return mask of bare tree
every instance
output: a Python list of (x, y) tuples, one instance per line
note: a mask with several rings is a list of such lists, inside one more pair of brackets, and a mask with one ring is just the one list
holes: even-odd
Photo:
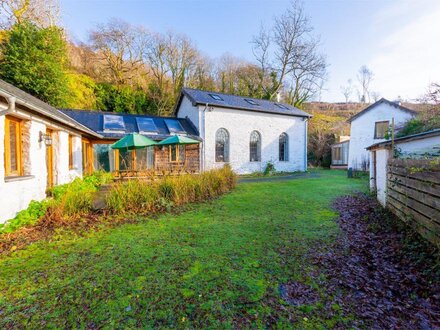
[(165, 63), (169, 69), (174, 95), (175, 98), (185, 84), (191, 70), (195, 68), (199, 54), (198, 50), (195, 47), (190, 39), (185, 35), (168, 32), (165, 37)]
[(381, 96), (379, 92), (375, 91), (374, 91), (370, 93), (371, 95), (371, 99), (374, 101), (372, 102), (377, 102), (380, 98)]
[(143, 66), (144, 53), (147, 48), (150, 41), (150, 35), (143, 27), (137, 26), (133, 26), (123, 21), (116, 19), (112, 19), (106, 24), (100, 24), (90, 34), (90, 41), (93, 49), (101, 59), (104, 64), (105, 71), (108, 75), (110, 82), (121, 85), (127, 85), (134, 84), (135, 80)]
[(347, 80), (347, 85), (341, 86), (340, 87), (341, 92), (344, 96), (345, 100), (345, 104), (346, 103), (350, 102), (350, 98), (353, 92), (353, 87), (352, 80), (350, 79)]
[(23, 22), (24, 20), (28, 20), (40, 27), (45, 27), (58, 25), (60, 20), (60, 9), (58, 0), (0, 0), (0, 27), (3, 29), (9, 29), (14, 24)]
[(361, 91), (359, 91), (360, 98), (359, 101), (364, 103), (368, 101), (369, 103), (370, 101), (370, 89), (369, 91), (371, 81), (373, 80), (374, 75), (372, 71), (365, 65), (362, 65), (358, 72), (357, 78), (359, 82), (361, 87)]
[(261, 28), (259, 34), (252, 39), (254, 55), (262, 71), (261, 84), (266, 98), (273, 99), (282, 88), (288, 87), (288, 102), (297, 105), (311, 98), (322, 86), (321, 81), (325, 79), (327, 65), (324, 56), (318, 52), (319, 39), (312, 35), (313, 29), (308, 18), (305, 13), (301, 2), (294, 0), (285, 13), (275, 18), (273, 28), (268, 30)]

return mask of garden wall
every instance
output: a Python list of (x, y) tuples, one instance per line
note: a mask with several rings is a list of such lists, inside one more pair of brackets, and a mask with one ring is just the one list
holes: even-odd
[(413, 227), (424, 237), (435, 244), (440, 244), (440, 160), (389, 159), (388, 164), (387, 203), (388, 208), (401, 219)]

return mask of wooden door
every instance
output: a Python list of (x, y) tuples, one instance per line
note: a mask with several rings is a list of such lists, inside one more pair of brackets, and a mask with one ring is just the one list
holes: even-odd
[(83, 170), (83, 174), (91, 174), (93, 171), (93, 157), (92, 146), (90, 141), (86, 139), (82, 139), (82, 152)]
[[(54, 183), (54, 175), (53, 170), (54, 166), (53, 161), (53, 148), (52, 144), (47, 146), (46, 147), (46, 155), (47, 175), (47, 186), (48, 188), (53, 187)], [(48, 129), (47, 128), (46, 133), (47, 134), (51, 136), (52, 139), (52, 130)]]

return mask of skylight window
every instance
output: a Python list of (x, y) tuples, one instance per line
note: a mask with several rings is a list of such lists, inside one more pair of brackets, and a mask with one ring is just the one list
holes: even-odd
[(114, 115), (104, 115), (104, 121), (103, 125), (104, 131), (125, 131), (125, 124), (122, 116)]
[(223, 101), (223, 100), (219, 95), (215, 94), (209, 94), (210, 96), (211, 97), (216, 100), (219, 101)]
[(174, 134), (181, 133), (186, 133), (186, 132), (183, 128), (178, 120), (172, 119), (164, 119), (165, 123), (170, 133), (176, 133)]
[(139, 132), (142, 133), (152, 133), (156, 134), (158, 131), (157, 127), (155, 124), (153, 119), (151, 118), (140, 117), (136, 117), (136, 120)]
[(251, 99), (244, 99), (246, 102), (252, 105), (259, 106), (259, 104), (258, 103)]
[(285, 106), (285, 105), (277, 103), (275, 103), (276, 106), (282, 109), (290, 110)]

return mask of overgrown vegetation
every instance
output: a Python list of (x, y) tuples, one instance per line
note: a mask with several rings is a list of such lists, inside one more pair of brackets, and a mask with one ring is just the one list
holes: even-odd
[(0, 224), (0, 234), (5, 233), (11, 233), (22, 227), (36, 224), (44, 217), (48, 220), (55, 221), (58, 219), (81, 215), (90, 211), (94, 194), (102, 184), (108, 183), (111, 179), (111, 174), (103, 172), (97, 172), (92, 175), (86, 176), (82, 179), (78, 178), (67, 184), (56, 186), (50, 189), (49, 194), (51, 197), (42, 201), (32, 201), (27, 209), (20, 211), (17, 216), (4, 224)]
[(103, 172), (98, 172), (83, 179), (77, 179), (68, 184), (54, 187), (50, 192), (53, 197), (38, 203), (33, 201), (27, 210), (20, 212), (16, 217), (5, 224), (3, 228), (0, 227), (0, 252), (14, 251), (36, 241), (49, 238), (58, 231), (73, 229), (78, 232), (86, 231), (91, 228), (96, 228), (109, 222), (120, 223), (131, 221), (131, 217), (148, 216), (161, 212), (172, 211), (174, 207), (193, 202), (199, 202), (211, 199), (229, 191), (235, 186), (235, 175), (228, 165), (221, 169), (208, 171), (198, 175), (183, 175), (175, 177), (164, 177), (154, 181), (143, 181), (133, 180), (113, 185), (111, 189), (105, 197), (105, 209), (98, 212), (93, 209), (93, 203), (99, 196), (95, 195), (100, 186), (109, 182), (112, 178), (111, 174)]
[(124, 214), (149, 215), (166, 210), (167, 212), (174, 206), (178, 206), (192, 202), (198, 202), (208, 200), (230, 191), (235, 185), (235, 175), (229, 166), (225, 166), (223, 169), (207, 171), (197, 175), (184, 175), (172, 177), (165, 177), (153, 182), (133, 180), (117, 184), (113, 188), (106, 197), (106, 204), (110, 213), (119, 215)]
[(396, 137), (401, 137), (409, 135), (416, 134), (440, 128), (440, 107), (434, 107), (432, 109), (420, 112), (415, 118), (410, 120), (400, 129), (396, 135)]

